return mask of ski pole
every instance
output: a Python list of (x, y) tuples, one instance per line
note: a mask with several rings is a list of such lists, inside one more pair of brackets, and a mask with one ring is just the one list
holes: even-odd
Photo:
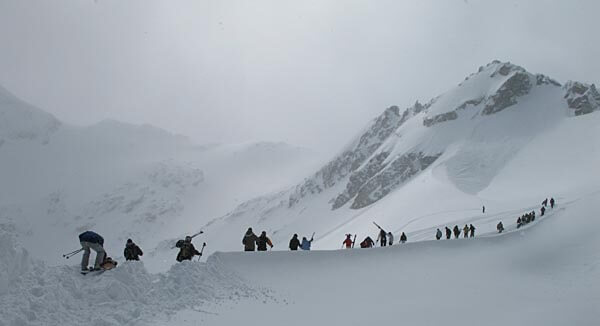
[(69, 259), (71, 257), (75, 255), (84, 250), (85, 249), (81, 248), (77, 250), (66, 254), (63, 254), (63, 258)]
[(206, 245), (206, 243), (204, 242), (202, 247), (200, 253), (198, 261), (200, 261), (201, 257), (203, 253), (203, 251)]

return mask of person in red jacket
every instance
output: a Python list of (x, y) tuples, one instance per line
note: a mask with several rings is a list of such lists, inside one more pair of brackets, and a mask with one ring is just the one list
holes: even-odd
[(344, 245), (346, 249), (348, 249), (352, 248), (353, 242), (351, 238), (351, 234), (346, 234), (346, 238), (343, 242), (343, 247)]

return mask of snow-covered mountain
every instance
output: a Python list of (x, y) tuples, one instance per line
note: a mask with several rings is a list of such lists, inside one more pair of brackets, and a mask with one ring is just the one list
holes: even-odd
[(110, 252), (119, 258), (125, 240), (131, 236), (142, 245), (151, 248), (164, 239), (182, 235), (214, 218), (225, 214), (238, 204), (255, 196), (287, 187), (316, 166), (316, 154), (308, 150), (283, 143), (256, 143), (198, 146), (185, 137), (148, 125), (141, 126), (108, 120), (84, 128), (62, 123), (53, 116), (20, 100), (6, 90), (0, 89), (0, 198), (0, 224), (12, 225), (19, 240), (34, 256), (52, 264), (62, 263), (60, 253), (78, 245), (76, 236), (83, 230), (92, 229), (104, 235)]
[[(574, 187), (583, 188), (597, 181), (597, 174), (592, 173), (598, 154), (598, 143), (593, 141), (587, 146), (571, 146), (598, 136), (596, 111), (600, 110), (600, 95), (594, 85), (577, 82), (560, 83), (544, 75), (531, 73), (519, 66), (506, 62), (493, 61), (469, 76), (454, 88), (422, 104), (418, 102), (403, 110), (396, 106), (390, 107), (376, 118), (327, 164), (296, 186), (274, 195), (259, 197), (243, 204), (227, 215), (210, 223), (207, 227), (223, 238), (221, 229), (236, 230), (236, 234), (219, 243), (219, 248), (238, 249), (241, 235), (247, 226), (269, 231), (284, 250), (292, 233), (310, 234), (317, 231), (317, 248), (335, 248), (340, 245), (345, 233), (374, 234), (377, 230), (370, 222), (376, 220), (393, 232), (417, 232), (443, 223), (466, 219), (478, 214), (485, 203), (493, 214), (497, 202), (518, 198), (515, 209), (530, 200), (570, 190)], [(507, 189), (514, 189), (513, 193), (505, 193)], [(562, 182), (550, 182), (553, 178)]]

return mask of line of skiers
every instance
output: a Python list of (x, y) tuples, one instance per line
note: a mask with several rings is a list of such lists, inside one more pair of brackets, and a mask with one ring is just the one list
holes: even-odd
[[(453, 229), (448, 228), (446, 225), (445, 229), (445, 233), (446, 239), (451, 239), (452, 235), (453, 233), (454, 235), (457, 240), (460, 236), (462, 231), (462, 233), (464, 238), (473, 237), (475, 236), (475, 231), (476, 229), (473, 224), (468, 224), (470, 225), (465, 224), (465, 225), (462, 229), (457, 225), (455, 225)], [(438, 240), (442, 239), (443, 235), (442, 231), (438, 228), (436, 231), (435, 238)]]
[(256, 236), (253, 232), (251, 226), (246, 232), (242, 239), (242, 243), (244, 247), (244, 251), (256, 251), (254, 250), (262, 251), (266, 251), (268, 246), (273, 249), (273, 244), (270, 238), (266, 236), (266, 231), (262, 231), (260, 236)]

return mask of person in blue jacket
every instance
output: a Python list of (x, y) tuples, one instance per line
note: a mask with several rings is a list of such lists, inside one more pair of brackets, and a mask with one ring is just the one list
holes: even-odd
[(310, 251), (312, 240), (313, 242), (313, 238), (312, 237), (309, 241), (306, 237), (303, 237), (302, 242), (300, 246), (301, 249), (304, 250)]
[[(104, 241), (103, 237), (96, 233), (91, 231), (87, 231), (80, 234), (79, 237), (80, 243), (84, 251), (82, 259), (81, 266), (82, 271), (95, 270), (100, 270), (101, 266), (104, 261), (106, 253), (103, 247)], [(93, 269), (88, 269), (89, 260), (90, 254), (90, 249), (93, 249), (96, 253), (96, 257)]]

